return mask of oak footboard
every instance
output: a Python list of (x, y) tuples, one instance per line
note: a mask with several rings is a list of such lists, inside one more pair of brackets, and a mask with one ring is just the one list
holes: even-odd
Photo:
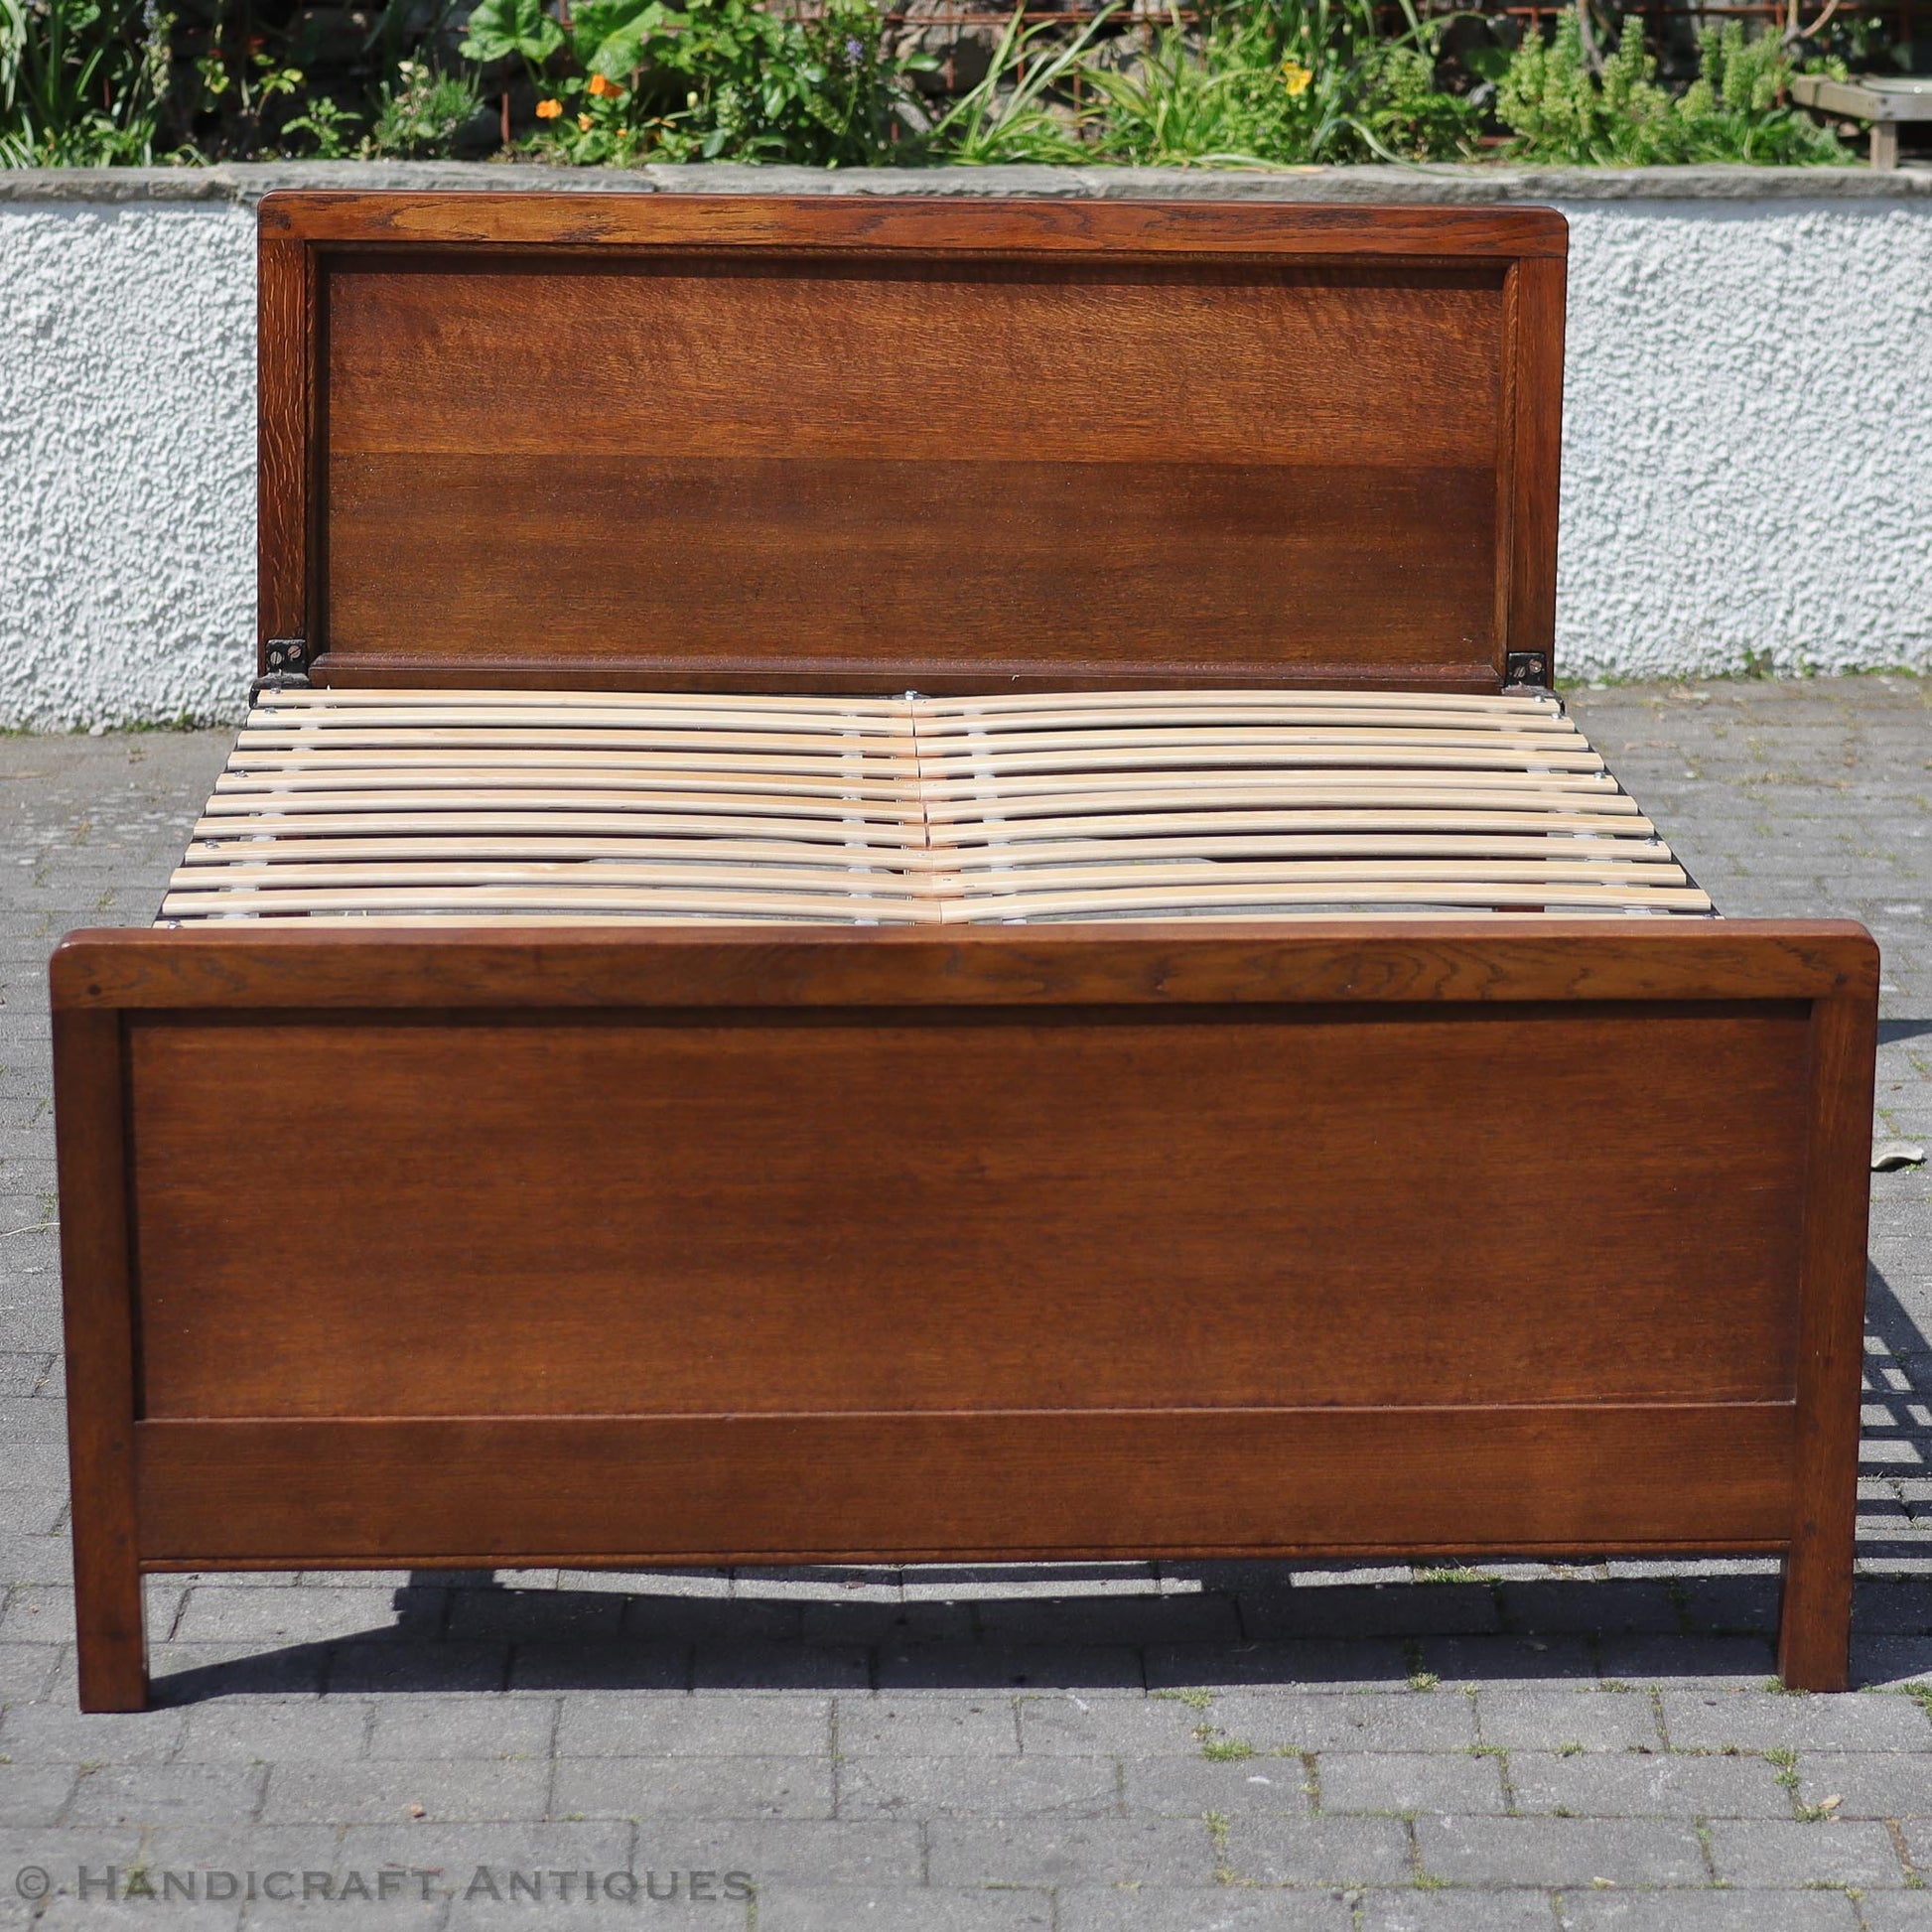
[(1841, 1686), (1847, 1663), (1877, 952), (1854, 924), (1543, 920), (898, 932), (709, 930), (93, 932), (69, 937), (52, 965), (82, 1707), (137, 1709), (146, 1697), (140, 1575), (168, 1570), (1483, 1553), (1766, 1552), (1786, 1559), (1780, 1669), (1794, 1687)]

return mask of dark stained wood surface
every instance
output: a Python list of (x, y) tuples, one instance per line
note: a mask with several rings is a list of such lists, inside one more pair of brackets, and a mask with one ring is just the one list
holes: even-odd
[(1801, 1299), (1798, 1347), (1799, 1424), (1795, 1447), (1796, 1505), (1779, 1637), (1779, 1671), (1786, 1684), (1817, 1690), (1846, 1689), (1856, 1524), (1869, 1181), (1866, 1148), (1871, 1125), (1877, 1016), (1874, 998), (1847, 995), (1820, 1001), (1814, 1009), (1807, 1112), (1810, 1124), (1801, 1254)]
[(832, 930), (706, 932), (660, 927), (642, 944), (634, 927), (489, 933), (76, 930), (61, 942), (50, 964), (54, 997), (60, 1006), (185, 1010), (380, 1009), (450, 1011), (484, 1009), (1247, 1004), (1798, 999), (1877, 998), (1878, 948), (1856, 921), (1723, 921), (1542, 920), (1529, 929), (1443, 918), (1402, 925), (1338, 922), (1315, 930), (1290, 923), (1217, 926), (1211, 921), (930, 933)]
[[(130, 1097), (147, 1415), (159, 1417), (1165, 1407), (1790, 1397), (1805, 1138), (1806, 1008), (1388, 1009), (1371, 1024), (1324, 1010), (852, 1012), (795, 1019), (765, 1010), (662, 1023), (647, 1015), (542, 1021), (131, 1021)], [(257, 1181), (262, 1139), (301, 1150), (304, 1198), (354, 1210), (303, 1212)]]
[(75, 1502), (71, 1525), (80, 1705), (86, 1711), (141, 1710), (147, 1690), (135, 1510), (134, 1450), (137, 1369), (128, 1235), (121, 1018), (97, 1011), (57, 1011), (53, 1023), (70, 1478)]
[[(1551, 648), (1564, 224), (1549, 210), (1301, 208), (1255, 205), (954, 204), (727, 197), (277, 197), (264, 204), (264, 455), (286, 443), (314, 343), (321, 382), (301, 473), (264, 461), (265, 617), (308, 635), (324, 683), (471, 682), (871, 691), (1316, 682), (1495, 689), (1507, 650)], [(294, 531), (306, 534), (308, 594), (300, 625), (286, 622)], [(288, 313), (297, 278), (278, 249), (311, 258), (312, 309)]]
[(1427, 256), (1441, 259), (1561, 258), (1567, 251), (1567, 221), (1555, 208), (1441, 207), (1056, 199), (977, 201), (962, 197), (863, 196), (491, 194), (284, 191), (266, 196), (258, 207), (262, 231), (307, 242), (433, 244), (514, 243), (541, 248), (705, 246), (738, 250), (977, 254), (1087, 254), (1125, 250), (1184, 255)]
[[(309, 621), (313, 452), (314, 335), (318, 319), (314, 252), (264, 227), (258, 239), (258, 646), (273, 638), (306, 637)], [(257, 671), (266, 669), (265, 658), (258, 656)]]
[(1501, 1549), (1599, 1554), (1620, 1547), (1764, 1548), (1786, 1530), (1793, 1411), (1774, 1403), (1689, 1406), (960, 1415), (449, 1420), (400, 1423), (146, 1422), (139, 1429), (143, 1547), (157, 1564), (247, 1559), (269, 1566), (340, 1558), (554, 1562), (588, 1551), (647, 1563), (1160, 1556)]
[[(1845, 1350), (1857, 1332), (1875, 947), (1856, 926), (1587, 921), (1509, 932), (1479, 925), (889, 936), (548, 933), (515, 937), (81, 934), (55, 958), (56, 1011), (128, 1041), (126, 1128), (116, 1080), (64, 1073), (63, 1143), (130, 1144), (142, 1255), (139, 1556), (146, 1565), (677, 1560), (1484, 1548), (1793, 1550), (1782, 1667), (1794, 1687), (1842, 1682), (1857, 1393)], [(138, 1702), (138, 1649), (82, 1609), (97, 1696)], [(301, 1184), (269, 1189), (235, 1173), (236, 1118), (253, 1146), (293, 1147)], [(69, 1287), (91, 1308), (130, 1296), (125, 1271), (81, 1256)], [(77, 1535), (110, 1525), (125, 1458), (81, 1488)], [(585, 1378), (621, 1412), (577, 1415)], [(819, 1287), (815, 1326), (790, 1280)]]

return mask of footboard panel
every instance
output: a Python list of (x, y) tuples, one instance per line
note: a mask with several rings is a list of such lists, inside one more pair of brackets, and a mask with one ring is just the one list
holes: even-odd
[(1598, 921), (974, 933), (79, 934), (56, 956), (57, 1071), (69, 1307), (85, 1697), (135, 1697), (124, 1654), (139, 1568), (1679, 1549), (1781, 1550), (1815, 1579), (1785, 1632), (1794, 1682), (1841, 1675), (1854, 1486), (1875, 950), (1855, 926)]
[(143, 1423), (136, 1426), (139, 1535), (153, 1562), (188, 1567), (380, 1563), (746, 1563), (1195, 1556), (1352, 1550), (1575, 1549), (1585, 1521), (1594, 1548), (1781, 1548), (1789, 1534), (1794, 1407), (1789, 1403), (889, 1415), (294, 1422)]

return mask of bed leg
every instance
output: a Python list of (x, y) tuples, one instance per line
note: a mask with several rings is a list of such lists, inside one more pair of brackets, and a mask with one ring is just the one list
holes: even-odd
[(135, 1441), (136, 1401), (123, 1096), (121, 1016), (112, 1010), (63, 1010), (57, 989), (53, 1024), (63, 1275), (69, 1393), (68, 1414), (80, 1707), (83, 1712), (142, 1711), (148, 1699), (136, 1507)]
[(1876, 1022), (1875, 955), (1869, 984), (1814, 1002), (1811, 1025), (1808, 1172), (1802, 1239), (1792, 1539), (1786, 1555), (1778, 1652), (1779, 1675), (1789, 1690), (1842, 1691), (1848, 1684), (1860, 1440), (1872, 1087)]
[(85, 1549), (76, 1535), (74, 1562), (76, 1612), (78, 1703), (82, 1713), (137, 1712), (149, 1708), (142, 1579), (130, 1553), (111, 1548)]
[(1846, 1537), (1842, 1551), (1825, 1548), (1823, 1538), (1793, 1546), (1785, 1561), (1778, 1644), (1778, 1676), (1788, 1691), (1837, 1692), (1847, 1689), (1852, 1599), (1852, 1548)]

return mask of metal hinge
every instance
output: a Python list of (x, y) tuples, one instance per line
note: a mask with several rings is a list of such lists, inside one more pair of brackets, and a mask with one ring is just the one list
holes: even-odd
[(1506, 654), (1503, 681), (1503, 689), (1549, 689), (1549, 657), (1545, 651), (1511, 652)]
[(254, 680), (250, 693), (251, 704), (266, 690), (306, 688), (310, 687), (308, 643), (304, 637), (269, 639), (264, 647), (265, 672)]

